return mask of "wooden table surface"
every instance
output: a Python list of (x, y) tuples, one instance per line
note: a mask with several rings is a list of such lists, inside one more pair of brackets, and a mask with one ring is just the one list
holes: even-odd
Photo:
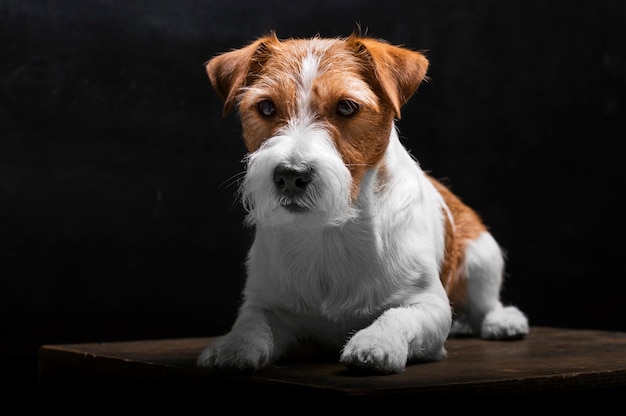
[(509, 395), (544, 393), (601, 391), (626, 392), (626, 333), (594, 330), (579, 330), (544, 327), (532, 327), (527, 339), (512, 341), (489, 341), (472, 338), (452, 338), (447, 341), (448, 356), (444, 361), (411, 365), (402, 374), (366, 376), (352, 374), (337, 362), (288, 362), (253, 374), (239, 375), (207, 375), (194, 367), (195, 360), (202, 349), (218, 338), (192, 338), (55, 345), (43, 345), (39, 352), (39, 372), (41, 385), (94, 382), (180, 384), (211, 385), (214, 392), (224, 389), (248, 389), (256, 391), (361, 399), (381, 397), (413, 397)]

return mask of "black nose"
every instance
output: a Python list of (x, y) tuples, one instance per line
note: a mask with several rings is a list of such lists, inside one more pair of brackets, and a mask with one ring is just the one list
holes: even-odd
[(313, 169), (310, 167), (295, 167), (283, 165), (279, 165), (274, 169), (273, 178), (276, 188), (281, 192), (291, 197), (301, 193), (305, 190), (307, 186), (313, 179)]

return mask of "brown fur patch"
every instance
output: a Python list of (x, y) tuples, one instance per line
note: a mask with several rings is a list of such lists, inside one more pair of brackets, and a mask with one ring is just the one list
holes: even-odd
[(465, 250), (468, 242), (477, 238), (486, 228), (477, 213), (466, 205), (444, 185), (436, 179), (429, 177), (447, 205), (453, 220), (454, 224), (449, 219), (448, 214), (444, 209), (445, 227), (445, 250), (444, 261), (441, 267), (440, 274), (441, 279), (453, 307), (458, 308), (462, 306), (466, 297), (465, 260)]

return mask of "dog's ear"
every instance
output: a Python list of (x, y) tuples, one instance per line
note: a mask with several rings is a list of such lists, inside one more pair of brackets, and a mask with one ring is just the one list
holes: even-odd
[(258, 68), (262, 63), (263, 51), (267, 50), (267, 45), (274, 42), (280, 42), (273, 31), (271, 34), (260, 38), (245, 47), (227, 52), (216, 56), (206, 62), (205, 67), (211, 83), (213, 87), (224, 101), (223, 114), (225, 116), (231, 111), (234, 105), (238, 94), (241, 88), (247, 85), (250, 75), (254, 72), (254, 68)]
[(353, 34), (347, 41), (352, 42), (357, 51), (368, 59), (372, 66), (378, 82), (389, 98), (395, 112), (395, 116), (399, 119), (401, 115), (400, 109), (409, 99), (417, 89), (421, 82), (426, 79), (426, 74), (429, 63), (427, 59), (422, 53), (389, 44), (384, 41), (371, 38), (362, 37)]

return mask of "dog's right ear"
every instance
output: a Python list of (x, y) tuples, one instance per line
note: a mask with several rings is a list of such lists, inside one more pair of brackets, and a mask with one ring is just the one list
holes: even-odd
[(401, 116), (401, 108), (414, 93), (423, 80), (427, 79), (426, 74), (429, 64), (428, 60), (422, 53), (397, 46), (392, 45), (384, 41), (377, 39), (362, 37), (354, 33), (348, 40), (356, 49), (363, 56), (369, 61), (373, 68), (376, 78), (392, 104), (396, 116), (399, 120)]
[(263, 62), (263, 52), (266, 51), (269, 44), (280, 41), (273, 32), (271, 34), (258, 39), (247, 46), (242, 48), (233, 50), (216, 56), (206, 62), (205, 67), (211, 83), (213, 87), (224, 101), (223, 114), (225, 116), (231, 111), (241, 88), (247, 85), (251, 74), (254, 72), (254, 68), (258, 68)]

